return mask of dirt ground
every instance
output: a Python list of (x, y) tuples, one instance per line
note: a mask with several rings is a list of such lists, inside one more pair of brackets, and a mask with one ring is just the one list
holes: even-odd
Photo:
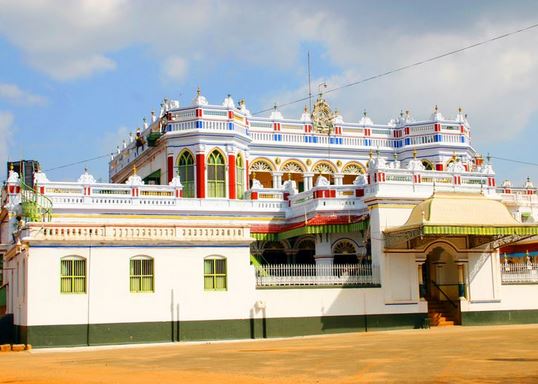
[(236, 384), (251, 383), (376, 383), (380, 382), (417, 383), (538, 383), (538, 325), (516, 326), (458, 327), (419, 330), (355, 333), (287, 339), (188, 344), (184, 343), (138, 346), (55, 349), (0, 353), (0, 383), (49, 383), (53, 384), (76, 383), (232, 383)]

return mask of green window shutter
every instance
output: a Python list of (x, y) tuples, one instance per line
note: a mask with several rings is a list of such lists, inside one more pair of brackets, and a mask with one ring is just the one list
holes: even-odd
[(61, 272), (60, 293), (86, 293), (86, 259), (75, 257), (61, 259)]
[(227, 274), (226, 259), (218, 258), (210, 258), (204, 260), (204, 290), (227, 290)]
[(136, 293), (141, 292), (154, 292), (154, 260), (150, 258), (135, 258), (130, 260), (130, 292)]

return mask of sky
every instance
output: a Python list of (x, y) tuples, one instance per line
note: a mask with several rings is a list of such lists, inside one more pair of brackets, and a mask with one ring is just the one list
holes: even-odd
[[(538, 19), (538, 2), (534, 1), (300, 1), (229, 1), (25, 0), (0, 0), (0, 179), (5, 180), (7, 160), (38, 159), (50, 180), (76, 180), (86, 166), (97, 179), (108, 181), (108, 157), (61, 169), (57, 167), (110, 153), (156, 109), (164, 97), (180, 100), (181, 105), (189, 105), (199, 85), (211, 104), (220, 104), (228, 92), (236, 99), (245, 98), (248, 108), (254, 112), (307, 95), (307, 53), (310, 52), (313, 87), (324, 81), (333, 88), (537, 23)], [(375, 123), (383, 124), (408, 109), (416, 119), (427, 119), (436, 104), (446, 117), (454, 117), (459, 106), (463, 108), (471, 124), (472, 144), (482, 154), (491, 154), (498, 181), (510, 179), (515, 187), (522, 185), (527, 175), (538, 184), (538, 167), (500, 159), (537, 163), (535, 156), (538, 137), (538, 27), (507, 38), (430, 63), (326, 95), (330, 104), (341, 112), (345, 121), (357, 121), (365, 109)], [(296, 104), (281, 109), (284, 117), (299, 117), (304, 104)]]

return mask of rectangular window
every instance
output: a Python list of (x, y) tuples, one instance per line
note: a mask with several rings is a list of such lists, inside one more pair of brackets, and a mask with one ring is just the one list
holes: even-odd
[(153, 259), (130, 259), (130, 292), (154, 292), (154, 266)]
[(61, 293), (86, 293), (86, 260), (81, 258), (61, 259)]
[(204, 290), (226, 290), (227, 288), (226, 259), (210, 258), (212, 259), (204, 259)]

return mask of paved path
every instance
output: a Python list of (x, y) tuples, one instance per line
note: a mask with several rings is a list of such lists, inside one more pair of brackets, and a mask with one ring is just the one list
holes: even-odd
[(538, 325), (519, 326), (457, 327), (420, 330), (356, 333), (288, 339), (196, 344), (175, 344), (114, 348), (83, 348), (56, 350), (37, 350), (30, 352), (0, 353), (0, 383), (52, 383), (56, 384), (79, 383), (232, 383), (236, 384), (251, 383), (375, 383), (380, 382), (415, 383), (538, 383)]

